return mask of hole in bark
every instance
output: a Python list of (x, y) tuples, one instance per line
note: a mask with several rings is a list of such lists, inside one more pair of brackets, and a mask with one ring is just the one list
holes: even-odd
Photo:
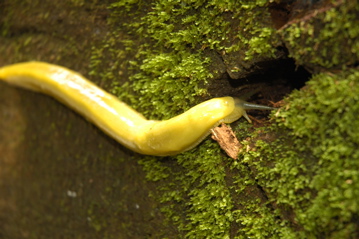
[(286, 95), (295, 89), (299, 89), (304, 86), (306, 81), (310, 78), (311, 74), (302, 67), (300, 66), (296, 66), (293, 59), (289, 58), (271, 62), (271, 65), (266, 65), (266, 68), (261, 68), (260, 72), (251, 75), (241, 79), (223, 79), (215, 81), (208, 90), (212, 96), (219, 97), (227, 95), (253, 101), (254, 100), (259, 100), (263, 99), (274, 102), (280, 101)]

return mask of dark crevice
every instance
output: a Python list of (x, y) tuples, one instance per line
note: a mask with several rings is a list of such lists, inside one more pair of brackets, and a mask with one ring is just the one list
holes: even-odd
[(231, 96), (243, 99), (254, 103), (270, 105), (270, 102), (277, 102), (283, 99), (287, 95), (294, 90), (302, 88), (312, 75), (301, 66), (296, 66), (294, 60), (290, 58), (272, 61), (270, 66), (266, 63), (266, 67), (259, 67), (259, 70), (257, 74), (253, 74), (241, 79), (232, 79), (227, 75), (226, 79), (224, 78), (214, 81), (208, 89), (209, 93), (214, 97)]

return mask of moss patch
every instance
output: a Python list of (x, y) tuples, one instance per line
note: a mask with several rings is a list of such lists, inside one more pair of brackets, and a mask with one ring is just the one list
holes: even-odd
[[(115, 30), (107, 36), (102, 46), (93, 50), (91, 75), (100, 77), (115, 94), (149, 118), (154, 119), (167, 119), (181, 113), (209, 96), (207, 90), (209, 79), (218, 78), (224, 71), (212, 66), (213, 59), (208, 51), (221, 52), (225, 57), (223, 65), (227, 65), (227, 73), (244, 73), (247, 65), (229, 65), (234, 61), (242, 61), (249, 65), (264, 58), (274, 58), (277, 51), (274, 46), (279, 42), (275, 32), (268, 23), (269, 15), (266, 11), (266, 1), (186, 1), (182, 2), (166, 1), (117, 1), (111, 5), (112, 17), (108, 20)], [(147, 174), (147, 179), (156, 182), (157, 190), (152, 194), (162, 205), (160, 209), (168, 218), (168, 226), (175, 225), (179, 230), (179, 235), (195, 238), (230, 238), (231, 228), (236, 219), (233, 210), (234, 204), (227, 176), (232, 162), (222, 155), (218, 146), (208, 139), (198, 147), (185, 154), (170, 158), (143, 157), (140, 162)]]
[(358, 17), (359, 6), (356, 0), (348, 1), (332, 1), (334, 4), (327, 4), (315, 11), (309, 13), (302, 19), (298, 19), (281, 30), (280, 33), (282, 35), (291, 56), (296, 60), (298, 65), (305, 65), (311, 68), (328, 69), (341, 69), (346, 67), (355, 65), (358, 61), (359, 57), (358, 49), (359, 49), (359, 33), (358, 26), (359, 22)]
[(359, 124), (355, 116), (359, 113), (358, 101), (359, 87), (359, 70), (352, 70), (335, 75), (323, 73), (315, 76), (309, 83), (305, 90), (295, 92), (288, 99), (287, 107), (277, 114), (277, 124), (273, 130), (281, 135), (278, 139), (273, 142), (257, 141), (253, 151), (243, 154), (243, 160), (255, 174), (255, 179), (262, 188), (281, 220), (282, 224), (290, 225), (292, 229), (296, 229), (295, 238), (316, 238), (320, 236), (327, 238), (349, 238), (358, 234), (356, 217), (358, 217), (358, 199), (359, 192), (357, 183), (359, 175), (358, 130)]

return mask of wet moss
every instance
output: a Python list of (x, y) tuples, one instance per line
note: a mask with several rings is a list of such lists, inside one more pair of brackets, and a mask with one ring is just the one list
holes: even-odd
[[(274, 116), (276, 120), (271, 129), (266, 128), (254, 130), (246, 123), (240, 120), (236, 128), (244, 146), (239, 161), (230, 160), (222, 154), (218, 146), (208, 139), (193, 150), (175, 157), (159, 158), (145, 156), (138, 160), (146, 172), (147, 180), (157, 183), (152, 195), (161, 204), (160, 211), (167, 216), (167, 224), (162, 224), (163, 228), (176, 226), (179, 237), (198, 238), (269, 238), (305, 238), (323, 235), (333, 238), (337, 235), (348, 235), (355, 232), (356, 204), (354, 200), (356, 194), (355, 181), (357, 164), (349, 159), (357, 143), (345, 146), (343, 142), (337, 147), (344, 131), (347, 139), (350, 127), (337, 123), (346, 111), (347, 117), (354, 114), (350, 104), (355, 97), (344, 106), (340, 102), (345, 95), (344, 90), (346, 84), (353, 84), (355, 80), (341, 84), (343, 92), (334, 87), (347, 78), (343, 75), (320, 74), (314, 77), (306, 90), (296, 92), (289, 97), (287, 106)], [(112, 15), (109, 21), (114, 30), (105, 39), (102, 46), (93, 49), (91, 74), (100, 77), (109, 89), (151, 119), (167, 119), (185, 110), (208, 97), (207, 88), (209, 82), (219, 75), (211, 66), (213, 59), (204, 53), (208, 50), (221, 52), (229, 73), (241, 72), (259, 58), (275, 58), (279, 37), (267, 22), (266, 1), (198, 1), (194, 2), (156, 1), (149, 2), (131, 0), (114, 2), (111, 6)], [(287, 39), (303, 37), (301, 30), (293, 26), (283, 30), (282, 35)], [(301, 64), (303, 54), (295, 54), (297, 43), (293, 40), (289, 48), (292, 56)], [(330, 62), (329, 67), (341, 64), (335, 61), (339, 56), (335, 55), (324, 60)], [(332, 45), (326, 45), (321, 38), (318, 43), (328, 50)], [(240, 58), (235, 58), (230, 53), (238, 54)], [(229, 62), (242, 62), (234, 66)], [(349, 206), (350, 210), (342, 210), (344, 206)], [(352, 72), (351, 77), (356, 79), (356, 73)], [(306, 31), (311, 34), (310, 27)]]
[[(111, 5), (112, 15), (109, 21), (115, 30), (106, 38), (102, 47), (93, 49), (91, 74), (100, 77), (111, 86), (112, 92), (151, 119), (167, 119), (181, 113), (209, 96), (206, 89), (208, 81), (216, 74), (210, 66), (212, 59), (204, 54), (207, 49), (240, 55), (245, 62), (259, 56), (272, 57), (276, 51), (273, 45), (278, 39), (267, 23), (258, 19), (270, 16), (265, 10), (266, 1), (199, 1), (195, 2), (155, 1), (151, 2), (135, 1), (117, 1)], [(139, 161), (147, 175), (147, 179), (157, 183), (157, 190), (152, 194), (162, 205), (160, 209), (167, 217), (168, 226), (175, 225), (178, 229), (180, 235), (190, 238), (206, 238), (229, 237), (231, 225), (234, 221), (233, 212), (233, 200), (227, 184), (226, 175), (229, 166), (226, 157), (222, 155), (219, 147), (210, 140), (206, 140), (198, 147), (185, 154), (161, 160), (154, 157), (144, 157)], [(239, 48), (245, 54), (238, 54)], [(238, 67), (232, 71), (241, 71)]]
[(308, 13), (305, 17), (290, 24), (281, 30), (280, 33), (283, 37), (291, 57), (293, 57), (299, 65), (305, 65), (311, 68), (315, 68), (323, 70), (328, 69), (341, 69), (353, 66), (358, 62), (359, 54), (357, 50), (359, 45), (359, 31), (357, 27), (359, 22), (357, 17), (359, 9), (357, 0), (349, 1), (331, 1), (334, 3), (323, 7), (316, 11)]
[(312, 78), (305, 90), (296, 91), (288, 98), (286, 107), (278, 113), (273, 131), (279, 133), (280, 137), (272, 142), (256, 141), (255, 146), (248, 152), (243, 154), (242, 159), (254, 173), (256, 182), (262, 187), (278, 218), (281, 218), (281, 223), (297, 230), (290, 232), (297, 238), (315, 238), (321, 236), (328, 238), (335, 238), (339, 235), (346, 238), (358, 235), (356, 218), (358, 214), (358, 204), (357, 199), (359, 192), (356, 183), (359, 173), (358, 134), (358, 122), (355, 118), (359, 110), (357, 104), (358, 98), (359, 70), (351, 70), (334, 75), (327, 73), (318, 74)]

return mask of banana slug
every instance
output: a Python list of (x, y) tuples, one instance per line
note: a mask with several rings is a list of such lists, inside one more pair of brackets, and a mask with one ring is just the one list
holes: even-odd
[(197, 145), (207, 136), (212, 128), (222, 123), (231, 123), (243, 116), (250, 122), (245, 109), (260, 109), (271, 110), (273, 107), (262, 106), (248, 103), (235, 98), (229, 97), (214, 98), (197, 105), (182, 114), (167, 120), (162, 121), (148, 120), (142, 115), (114, 96), (106, 92), (79, 74), (66, 68), (59, 66), (42, 62), (29, 62), (10, 65), (0, 68), (0, 78), (12, 85), (47, 94), (55, 98), (76, 111), (124, 146), (136, 152), (148, 155), (163, 156), (174, 155), (193, 148)]

